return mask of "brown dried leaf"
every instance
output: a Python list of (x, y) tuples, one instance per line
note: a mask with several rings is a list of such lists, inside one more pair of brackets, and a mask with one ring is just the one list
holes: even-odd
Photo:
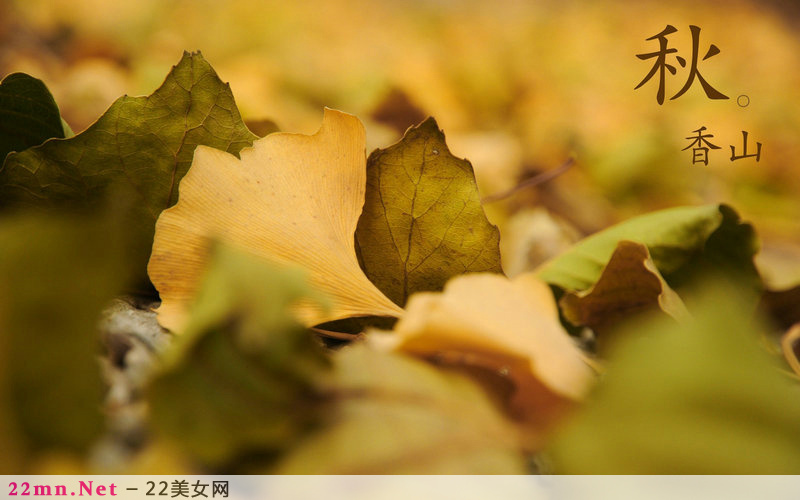
[(571, 339), (559, 322), (557, 308), (548, 285), (531, 274), (525, 274), (511, 280), (497, 274), (479, 273), (456, 277), (449, 282), (442, 293), (417, 293), (410, 298), (405, 315), (400, 319), (392, 333), (377, 337), (373, 340), (389, 348), (430, 358), (442, 363), (487, 368), (509, 379), (516, 388), (511, 397), (510, 408), (515, 416), (545, 426), (573, 401), (584, 399), (594, 380), (594, 373), (587, 358)]
[(587, 326), (600, 333), (617, 322), (638, 313), (657, 306), (667, 314), (679, 320), (685, 317), (687, 313), (683, 302), (664, 280), (655, 266), (645, 245), (629, 241), (620, 241), (598, 280), (591, 288), (580, 292), (567, 292), (559, 301), (564, 317), (576, 326)]

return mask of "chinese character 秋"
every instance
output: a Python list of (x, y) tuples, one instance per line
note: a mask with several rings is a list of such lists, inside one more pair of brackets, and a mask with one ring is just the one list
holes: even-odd
[[(713, 88), (702, 76), (699, 72), (697, 66), (698, 62), (697, 58), (698, 54), (700, 28), (691, 24), (690, 29), (692, 36), (692, 61), (690, 70), (690, 74), (684, 87), (674, 96), (671, 99), (677, 98), (687, 91), (696, 77), (700, 82), (707, 96), (711, 99), (728, 99), (728, 97)], [(712, 43), (702, 60), (705, 60), (719, 53), (721, 50)], [(678, 56), (678, 60), (683, 68), (685, 65), (685, 60)]]
[(752, 157), (756, 157), (756, 162), (760, 161), (761, 152), (762, 144), (759, 142), (757, 142), (757, 148), (756, 153), (747, 155), (747, 144), (748, 132), (742, 130), (743, 140), (743, 151), (742, 155), (737, 156), (735, 153), (735, 149), (733, 145), (730, 146), (731, 150), (731, 156), (730, 160), (733, 161), (745, 158)]
[(708, 155), (709, 149), (721, 149), (720, 147), (710, 143), (707, 138), (715, 137), (711, 134), (702, 134), (706, 130), (706, 126), (701, 126), (698, 130), (692, 131), (698, 135), (686, 137), (689, 140), (693, 140), (692, 144), (681, 150), (684, 151), (692, 147), (693, 157), (693, 164), (701, 162), (708, 166)]
[(642, 60), (646, 60), (657, 56), (656, 62), (651, 70), (640, 83), (636, 86), (634, 90), (639, 88), (652, 78), (657, 71), (659, 72), (659, 86), (657, 94), (657, 100), (659, 104), (663, 104), (665, 92), (665, 69), (669, 70), (671, 74), (676, 75), (676, 68), (666, 62), (667, 54), (678, 52), (675, 48), (667, 49), (667, 35), (677, 32), (677, 29), (671, 25), (667, 25), (663, 31), (647, 39), (647, 41), (657, 39), (660, 45), (659, 51), (646, 54), (637, 54), (637, 57)]
[[(654, 66), (641, 82), (634, 89), (638, 89), (648, 82), (658, 71), (659, 75), (659, 87), (657, 93), (657, 102), (663, 105), (665, 94), (666, 69), (674, 76), (677, 71), (675, 67), (667, 62), (667, 55), (678, 51), (673, 48), (668, 48), (667, 36), (678, 31), (674, 26), (668, 25), (660, 33), (646, 39), (659, 41), (659, 51), (636, 55), (641, 60), (656, 58)], [(709, 99), (727, 99), (729, 98), (711, 86), (700, 73), (698, 67), (699, 43), (700, 28), (690, 24), (690, 30), (692, 37), (692, 58), (686, 83), (675, 95), (670, 98), (671, 100), (681, 96), (688, 90), (696, 79), (700, 81), (702, 87)], [(712, 43), (702, 60), (705, 60), (719, 53), (720, 49)], [(677, 60), (681, 67), (686, 67), (686, 61), (683, 57), (676, 55)]]

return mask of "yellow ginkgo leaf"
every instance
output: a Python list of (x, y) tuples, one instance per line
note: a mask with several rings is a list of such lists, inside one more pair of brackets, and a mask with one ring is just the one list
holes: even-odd
[(180, 183), (178, 204), (162, 212), (158, 219), (148, 273), (162, 300), (158, 313), (159, 322), (169, 330), (180, 331), (207, 264), (210, 240), (220, 240), (278, 264), (300, 266), (308, 270), (310, 284), (330, 297), (332, 306), (326, 310), (309, 304), (298, 311), (299, 318), (308, 325), (355, 316), (397, 316), (403, 311), (376, 288), (360, 269), (354, 247), (354, 234), (364, 201), (366, 180), (365, 131), (360, 121), (354, 116), (326, 108), (320, 130), (314, 135), (275, 133), (254, 142), (253, 147), (241, 150), (241, 160), (226, 152), (201, 146), (196, 150), (191, 168)]
[(460, 276), (449, 281), (442, 293), (417, 293), (410, 298), (405, 314), (396, 325), (393, 332), (376, 336), (371, 340), (380, 346), (427, 357), (442, 363), (489, 369), (507, 377), (515, 387), (510, 399), (510, 408), (517, 417), (545, 426), (574, 401), (581, 400), (592, 386), (595, 374), (590, 362), (561, 326), (553, 296), (547, 285), (532, 274), (524, 274), (512, 280), (496, 274), (479, 273)]

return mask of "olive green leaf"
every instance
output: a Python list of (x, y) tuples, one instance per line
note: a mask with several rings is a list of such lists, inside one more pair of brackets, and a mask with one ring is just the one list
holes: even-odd
[(0, 207), (95, 208), (111, 187), (123, 186), (136, 193), (139, 200), (134, 206), (128, 230), (137, 235), (138, 261), (143, 277), (157, 217), (161, 211), (175, 203), (178, 195), (178, 183), (190, 166), (195, 147), (202, 144), (237, 154), (242, 148), (251, 144), (255, 137), (245, 126), (236, 107), (229, 86), (221, 81), (211, 67), (199, 53), (191, 54), (185, 53), (178, 65), (174, 67), (160, 88), (148, 97), (123, 97), (117, 100), (102, 117), (85, 131), (69, 139), (48, 142), (20, 153), (11, 153), (0, 170)]
[(190, 315), (188, 324), (166, 355), (163, 368), (149, 389), (153, 425), (160, 435), (176, 443), (188, 454), (207, 466), (232, 467), (238, 457), (252, 453), (263, 457), (279, 453), (311, 428), (324, 412), (317, 410), (325, 401), (315, 381), (329, 369), (327, 359), (309, 332), (294, 319), (289, 308), (300, 300), (314, 300), (309, 294), (304, 273), (296, 269), (277, 268), (252, 255), (218, 244), (212, 252), (212, 262)]
[(767, 354), (754, 334), (763, 325), (754, 324), (744, 300), (720, 282), (697, 297), (692, 310), (694, 321), (681, 325), (667, 318), (626, 326), (630, 334), (623, 334), (609, 354), (605, 376), (583, 410), (553, 443), (550, 451), (558, 473), (583, 474), (800, 474), (800, 385), (782, 373), (777, 359)]
[(65, 138), (65, 124), (61, 120), (59, 110), (54, 99), (43, 82), (24, 73), (15, 73), (5, 77), (0, 84), (0, 163), (4, 160), (7, 154), (13, 151), (22, 151), (30, 147), (38, 145), (51, 138)]
[(19, 216), (0, 220), (0, 374), (0, 440), (3, 450), (0, 467), (3, 473), (20, 473), (42, 452), (84, 453), (104, 429), (101, 407), (104, 393), (98, 360), (99, 337), (96, 324), (101, 310), (111, 298), (123, 288), (129, 275), (124, 253), (125, 243), (116, 224), (109, 220), (81, 220), (71, 217)]
[(575, 326), (588, 326), (601, 336), (597, 340), (603, 340), (601, 335), (617, 322), (654, 307), (658, 307), (667, 314), (678, 320), (685, 319), (687, 312), (681, 299), (665, 282), (656, 268), (645, 245), (628, 241), (620, 241), (595, 284), (587, 290), (566, 292), (561, 298), (559, 302), (563, 316)]
[(738, 214), (731, 208), (725, 205), (708, 205), (692, 207), (678, 207), (655, 212), (630, 219), (584, 239), (562, 254), (543, 264), (536, 271), (543, 280), (564, 290), (584, 290), (592, 286), (598, 279), (619, 242), (625, 240), (641, 243), (646, 246), (657, 269), (671, 286), (677, 287), (707, 273), (736, 275), (742, 285), (755, 289), (760, 288), (760, 279), (752, 259), (759, 246), (752, 226), (740, 221)]
[(273, 471), (276, 459), (282, 472), (344, 472), (365, 471), (390, 472), (523, 472), (523, 459), (515, 440), (514, 427), (504, 419), (483, 390), (463, 376), (445, 373), (423, 362), (399, 355), (376, 352), (362, 345), (345, 348), (333, 354), (333, 364), (307, 330), (296, 321), (290, 310), (300, 302), (319, 299), (312, 296), (303, 273), (296, 269), (278, 268), (232, 247), (217, 245), (212, 252), (212, 262), (183, 333), (176, 338), (148, 392), (157, 437), (176, 443), (190, 457), (212, 470)]
[(367, 187), (364, 208), (357, 227), (356, 240), (364, 272), (376, 286), (397, 304), (403, 306), (411, 293), (422, 291), (440, 291), (451, 276), (471, 272), (501, 272), (498, 229), (488, 221), (482, 208), (472, 167), (468, 161), (454, 157), (447, 148), (444, 135), (434, 120), (430, 118), (421, 124), (408, 130), (402, 140), (388, 148), (375, 150), (367, 160)]
[(512, 425), (500, 414), (483, 389), (464, 375), (448, 371), (400, 354), (375, 351), (362, 343), (339, 350), (333, 357), (334, 369), (329, 381), (336, 406), (324, 428), (312, 434), (289, 453), (273, 472), (299, 474), (525, 474), (525, 462)]

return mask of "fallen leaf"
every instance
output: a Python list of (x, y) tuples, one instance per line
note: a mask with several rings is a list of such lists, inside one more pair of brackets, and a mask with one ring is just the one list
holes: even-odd
[(324, 413), (317, 407), (325, 403), (318, 382), (318, 375), (329, 372), (328, 360), (308, 330), (297, 323), (290, 311), (291, 306), (301, 300), (316, 300), (307, 285), (304, 272), (296, 269), (277, 268), (256, 257), (218, 244), (213, 249), (208, 271), (192, 309), (193, 313), (183, 333), (165, 354), (162, 367), (147, 391), (154, 425), (159, 438), (175, 444), (189, 456), (207, 466), (217, 467), (230, 466), (239, 456), (250, 453), (268, 455), (284, 451), (314, 426)]
[(401, 354), (374, 351), (361, 343), (341, 349), (333, 355), (333, 370), (326, 382), (335, 405), (331, 409), (324, 427), (302, 441), (270, 472), (284, 474), (522, 474), (526, 472), (524, 459), (514, 425), (502, 415), (481, 387), (462, 374), (453, 373)]
[(755, 325), (746, 305), (750, 298), (739, 297), (724, 283), (713, 283), (696, 300), (692, 321), (682, 324), (663, 317), (626, 326), (607, 358), (603, 379), (584, 406), (554, 440), (549, 451), (557, 473), (570, 474), (797, 474), (800, 470), (800, 386), (782, 372), (775, 358), (765, 352), (754, 333), (762, 326)]
[(457, 277), (450, 280), (442, 293), (417, 293), (410, 298), (405, 315), (400, 319), (391, 333), (381, 334), (373, 333), (372, 341), (383, 347), (424, 357), (446, 364), (486, 368), (508, 378), (515, 386), (510, 403), (512, 415), (530, 421), (540, 428), (548, 427), (573, 401), (581, 401), (592, 387), (595, 377), (587, 359), (560, 324), (556, 305), (549, 287), (530, 273), (521, 275), (513, 281), (499, 275), (482, 273)]
[(472, 272), (501, 272), (498, 231), (484, 215), (471, 163), (452, 156), (434, 119), (430, 118), (421, 124), (408, 130), (402, 140), (389, 148), (374, 150), (367, 162), (367, 188), (363, 214), (358, 223), (356, 238), (365, 273), (378, 288), (397, 304), (403, 306), (411, 293), (422, 291), (439, 291), (452, 276)]
[(565, 252), (537, 268), (536, 272), (543, 280), (564, 290), (572, 291), (588, 289), (596, 282), (620, 241), (627, 240), (644, 244), (648, 249), (653, 262), (660, 273), (673, 288), (697, 278), (708, 272), (714, 272), (736, 275), (740, 282), (756, 290), (760, 287), (760, 279), (752, 259), (759, 246), (752, 226), (741, 221), (735, 211), (726, 205), (708, 205), (695, 207), (677, 207), (647, 214), (628, 220), (584, 239)]
[(0, 442), (4, 451), (0, 457), (0, 472), (18, 474), (34, 466), (47, 455), (62, 454), (80, 458), (105, 430), (101, 409), (104, 392), (98, 359), (99, 337), (96, 324), (103, 306), (125, 286), (127, 278), (124, 241), (118, 226), (111, 220), (86, 220), (63, 216), (18, 216), (0, 218), (0, 368)]
[(51, 138), (65, 138), (65, 131), (56, 102), (43, 82), (24, 73), (15, 73), (5, 77), (0, 84), (0, 165), (7, 154), (13, 151), (22, 151), (30, 147), (38, 145)]
[(179, 203), (163, 212), (157, 223), (152, 255), (148, 268), (150, 277), (163, 299), (158, 312), (159, 322), (170, 330), (181, 331), (186, 314), (207, 265), (209, 240), (213, 238), (245, 250), (273, 263), (299, 266), (309, 270), (309, 282), (331, 299), (331, 307), (324, 311), (312, 304), (298, 311), (304, 323), (309, 326), (327, 321), (359, 316), (398, 316), (403, 311), (383, 295), (366, 277), (359, 266), (354, 247), (354, 233), (363, 202), (366, 176), (364, 155), (365, 131), (357, 117), (326, 108), (320, 130), (312, 136), (284, 133), (275, 133), (256, 141), (252, 147), (241, 151), (241, 161), (229, 153), (206, 147), (198, 147), (191, 169), (181, 183)]
[(565, 318), (575, 326), (588, 326), (598, 333), (598, 343), (605, 343), (605, 333), (619, 321), (629, 318), (638, 313), (657, 307), (677, 320), (684, 320), (688, 313), (681, 299), (665, 282), (656, 268), (645, 245), (628, 241), (620, 241), (597, 281), (591, 288), (578, 292), (566, 292), (559, 301), (559, 305)]
[(196, 145), (201, 144), (236, 153), (256, 138), (243, 124), (228, 85), (223, 83), (201, 55), (185, 53), (181, 61), (175, 66), (159, 89), (147, 97), (123, 97), (117, 100), (102, 117), (85, 131), (69, 139), (47, 142), (19, 153), (10, 154), (0, 170), (0, 207), (7, 209), (17, 207), (53, 208), (58, 211), (67, 208), (97, 208), (104, 200), (110, 187), (125, 186), (135, 193), (139, 200), (133, 208), (128, 230), (137, 236), (134, 242), (143, 280), (145, 267), (152, 240), (154, 223), (161, 211), (175, 203), (178, 195), (177, 184), (189, 168)]
[(185, 456), (212, 470), (300, 473), (435, 473), (523, 473), (524, 461), (514, 425), (505, 418), (482, 389), (463, 375), (447, 372), (402, 355), (372, 351), (362, 344), (344, 348), (328, 357), (314, 341), (309, 331), (297, 323), (290, 311), (292, 305), (304, 300), (315, 300), (302, 271), (271, 266), (259, 258), (223, 245), (217, 245), (186, 330), (165, 355), (163, 366), (148, 391), (157, 443), (177, 446)]

